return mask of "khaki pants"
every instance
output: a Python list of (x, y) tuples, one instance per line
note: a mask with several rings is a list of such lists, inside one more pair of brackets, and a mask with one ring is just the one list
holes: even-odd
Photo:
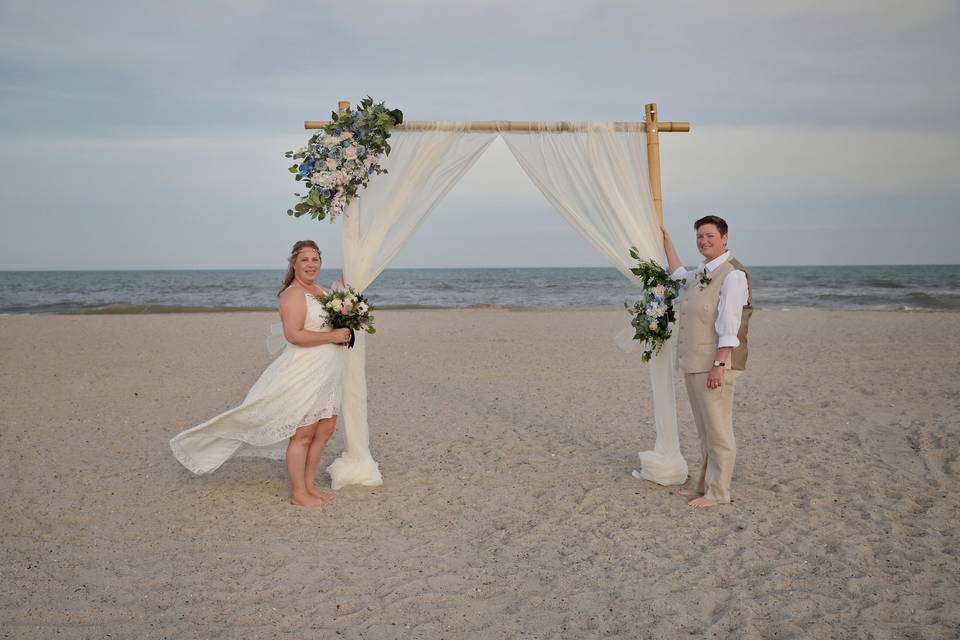
[(707, 389), (708, 372), (685, 374), (686, 387), (701, 445), (702, 461), (694, 489), (708, 499), (720, 503), (731, 502), (730, 491), (736, 456), (736, 446), (732, 421), (735, 381), (741, 372), (725, 369), (723, 373), (723, 382), (719, 389)]

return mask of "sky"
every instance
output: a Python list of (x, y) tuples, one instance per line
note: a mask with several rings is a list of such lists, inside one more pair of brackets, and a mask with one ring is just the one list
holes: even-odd
[[(665, 223), (687, 264), (698, 262), (691, 221), (712, 212), (730, 223), (730, 246), (743, 263), (756, 265), (960, 263), (960, 2), (924, 0), (909, 4), (883, 0), (691, 2), (516, 0), (483, 2), (438, 0), (323, 2), (61, 2), (5, 0), (0, 5), (0, 270), (283, 268), (291, 243), (306, 237), (319, 241), (328, 267), (341, 265), (339, 225), (286, 217), (295, 189), (283, 152), (303, 145), (305, 119), (325, 119), (341, 98), (355, 103), (366, 94), (404, 111), (407, 120), (643, 120), (643, 103), (657, 102), (661, 120), (689, 121), (692, 132), (660, 134)], [(506, 267), (605, 266), (603, 259), (563, 221), (528, 179), (499, 140), (433, 212), (391, 267)]]

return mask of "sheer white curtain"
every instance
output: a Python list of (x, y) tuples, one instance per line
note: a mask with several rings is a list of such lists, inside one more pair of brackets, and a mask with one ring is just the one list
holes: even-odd
[[(632, 279), (629, 248), (636, 245), (641, 256), (666, 264), (658, 221), (649, 186), (645, 134), (641, 132), (617, 131), (612, 123), (584, 124), (573, 131), (503, 132), (504, 140), (526, 173), (573, 228), (581, 234), (624, 275)], [(653, 450), (639, 453), (641, 464), (640, 477), (665, 485), (682, 484), (687, 478), (687, 464), (680, 452), (677, 427), (673, 364), (675, 348), (672, 338), (649, 364), (656, 428), (656, 442)]]
[[(497, 136), (496, 132), (466, 132), (462, 123), (437, 123), (436, 129), (410, 131), (398, 130), (391, 134), (391, 153), (382, 163), (389, 173), (372, 177), (368, 187), (350, 205), (343, 218), (344, 277), (347, 283), (360, 291), (366, 289), (406, 243), (429, 213), (474, 163)], [(346, 450), (328, 468), (334, 490), (350, 484), (373, 486), (383, 484), (378, 465), (370, 453), (367, 417), (367, 393), (365, 369), (365, 335), (358, 333), (354, 349), (348, 350), (341, 408)]]

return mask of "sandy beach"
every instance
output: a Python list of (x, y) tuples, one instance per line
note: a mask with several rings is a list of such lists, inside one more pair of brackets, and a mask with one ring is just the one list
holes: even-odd
[[(263, 342), (275, 314), (245, 313), (121, 316), (0, 316), (0, 479), (4, 496), (0, 518), (0, 638), (960, 638), (960, 436), (960, 314), (759, 310), (751, 324), (751, 361), (737, 385), (735, 424), (739, 447), (733, 505), (696, 512), (672, 489), (631, 478), (638, 451), (654, 446), (648, 375), (638, 355), (618, 352), (611, 337), (628, 319), (624, 311), (380, 311), (377, 334), (367, 344), (372, 449), (385, 478), (384, 487), (347, 487), (322, 511), (291, 507), (283, 464), (253, 459), (232, 460), (210, 476), (194, 477), (174, 460), (166, 443), (172, 435), (237, 404), (269, 361)], [(678, 375), (681, 443), (692, 471), (698, 466), (696, 432)], [(324, 467), (342, 450), (339, 432), (326, 452)]]

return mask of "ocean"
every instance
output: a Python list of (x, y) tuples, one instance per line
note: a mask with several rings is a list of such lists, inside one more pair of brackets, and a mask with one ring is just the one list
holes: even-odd
[[(271, 310), (276, 308), (276, 296), (283, 270), (159, 270), (155, 271), (0, 271), (0, 314), (53, 314), (142, 313)], [(505, 268), (489, 269), (445, 268), (437, 269), (387, 269), (366, 292), (373, 306), (380, 308), (465, 308), (491, 306), (513, 309), (622, 308), (624, 302), (637, 299), (638, 288), (613, 268)], [(755, 307), (773, 309), (921, 310), (960, 311), (960, 265), (923, 265), (919, 266), (855, 266), (751, 267)], [(320, 281), (328, 285), (340, 275), (338, 270), (323, 270)]]

